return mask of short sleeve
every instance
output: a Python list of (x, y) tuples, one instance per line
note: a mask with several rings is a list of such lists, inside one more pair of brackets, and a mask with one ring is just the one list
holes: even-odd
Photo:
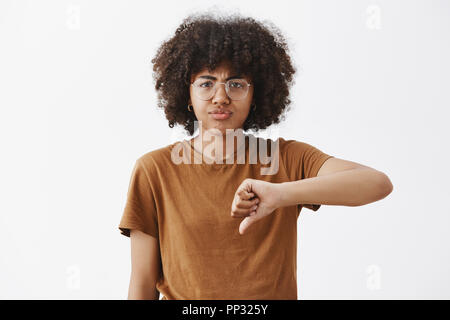
[(130, 229), (137, 229), (158, 239), (158, 221), (155, 201), (154, 192), (149, 179), (148, 171), (144, 166), (142, 160), (138, 159), (135, 163), (129, 184), (126, 203), (119, 226), (120, 233), (130, 238)]
[[(287, 170), (291, 181), (294, 181), (316, 177), (319, 170), (325, 161), (330, 158), (335, 157), (325, 153), (319, 149), (307, 143), (294, 140), (286, 140), (283, 155)], [(298, 208), (300, 212), (302, 206), (311, 210), (316, 211), (320, 208), (321, 204), (299, 204)]]

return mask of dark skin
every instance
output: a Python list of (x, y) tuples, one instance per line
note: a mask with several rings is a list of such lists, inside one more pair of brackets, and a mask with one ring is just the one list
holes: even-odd
[[(203, 135), (203, 150), (215, 140), (205, 141), (205, 131), (213, 129), (217, 129), (220, 133), (223, 139), (223, 154), (227, 159), (226, 146), (226, 129), (234, 129), (242, 128), (244, 123), (248, 116), (253, 100), (254, 87), (250, 85), (249, 91), (245, 99), (235, 101), (229, 98), (226, 92), (224, 85), (220, 85), (217, 89), (215, 95), (209, 100), (201, 100), (193, 94), (193, 87), (190, 88), (190, 97), (189, 104), (193, 104), (193, 110), (198, 120), (202, 121)], [(239, 218), (243, 218), (251, 216), (255, 214), (260, 200), (254, 193), (248, 192), (243, 188), (237, 191), (232, 204), (232, 217)], [(215, 70), (210, 71), (206, 68), (191, 77), (191, 83), (204, 76), (214, 77), (216, 82), (226, 82), (228, 78), (234, 76), (230, 62), (226, 61), (220, 64)], [(217, 120), (212, 118), (209, 112), (217, 109), (221, 109), (233, 112), (231, 118), (224, 120)], [(239, 76), (251, 84), (251, 77)], [(197, 141), (199, 137), (197, 136), (193, 141)], [(266, 206), (265, 200), (261, 205)], [(237, 143), (234, 146), (236, 152)]]
[[(202, 122), (203, 137), (202, 141), (203, 151), (210, 143), (214, 142), (214, 138), (208, 139), (204, 136), (207, 130), (210, 135), (216, 135), (220, 133), (223, 139), (223, 159), (227, 159), (226, 144), (226, 129), (234, 130), (240, 128), (242, 129), (244, 123), (248, 116), (253, 100), (254, 87), (250, 86), (247, 96), (241, 100), (233, 100), (228, 97), (224, 85), (219, 85), (214, 96), (209, 100), (205, 101), (200, 99), (193, 94), (193, 86), (190, 87), (190, 94), (189, 105), (193, 105), (193, 111), (198, 120)], [(226, 82), (229, 77), (234, 76), (230, 62), (224, 61), (214, 71), (208, 71), (206, 68), (191, 77), (191, 83), (203, 76), (210, 76), (216, 78), (218, 82)], [(230, 119), (220, 120), (214, 119), (209, 112), (220, 109), (232, 112)], [(238, 76), (251, 84), (251, 78), (247, 76), (240, 75)], [(235, 150), (236, 152), (237, 143), (234, 143)], [(197, 141), (199, 137), (197, 136), (193, 141)], [(213, 131), (217, 129), (217, 134)]]
[[(252, 179), (245, 179), (237, 189), (231, 207), (231, 217), (243, 219), (238, 230), (241, 234), (245, 233), (249, 226), (273, 212), (279, 207), (303, 203), (320, 204), (327, 204), (327, 199), (334, 199), (334, 204), (352, 205), (352, 201), (359, 200), (364, 204), (378, 200), (391, 192), (392, 185), (386, 175), (376, 170), (354, 162), (336, 158), (331, 158), (324, 163), (316, 178), (302, 180), (285, 183), (270, 183), (262, 180)], [(220, 85), (212, 98), (206, 101), (196, 98), (191, 85), (189, 103), (192, 104), (197, 119), (202, 121), (203, 137), (208, 129), (217, 129), (219, 134), (223, 139), (223, 153), (226, 159), (226, 129), (237, 129), (242, 127), (249, 113), (253, 98), (254, 89), (251, 87), (245, 99), (236, 101), (231, 100), (227, 95), (224, 86)], [(212, 71), (205, 69), (191, 77), (191, 83), (202, 76), (211, 76), (216, 78), (218, 82), (226, 82), (228, 77), (234, 76), (230, 63), (225, 61)], [(217, 109), (230, 110), (233, 116), (225, 120), (217, 120), (212, 118), (209, 112)], [(203, 149), (215, 140), (206, 141), (202, 139)], [(307, 184), (311, 184), (311, 188), (307, 188), (300, 193), (301, 188)], [(368, 188), (362, 188), (361, 180)], [(314, 200), (307, 198), (305, 203), (305, 194)], [(322, 175), (331, 175), (328, 177), (318, 177)], [(235, 151), (238, 143), (234, 143)], [(340, 171), (347, 171), (336, 175)], [(352, 171), (348, 169), (361, 169)], [(245, 79), (251, 83), (251, 79)], [(194, 140), (198, 140), (199, 135)]]

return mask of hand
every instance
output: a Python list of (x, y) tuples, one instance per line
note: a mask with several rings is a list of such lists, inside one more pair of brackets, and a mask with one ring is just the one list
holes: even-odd
[(244, 234), (250, 225), (270, 214), (279, 207), (281, 195), (279, 189), (278, 184), (254, 179), (245, 179), (237, 189), (232, 205), (231, 216), (237, 218), (244, 218), (240, 225), (239, 230), (240, 234)]

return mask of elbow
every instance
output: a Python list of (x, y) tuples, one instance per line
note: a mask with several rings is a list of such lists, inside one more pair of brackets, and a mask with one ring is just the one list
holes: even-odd
[(360, 199), (360, 201), (349, 206), (361, 206), (378, 201), (382, 199), (387, 197), (393, 190), (393, 185), (387, 175), (382, 172), (375, 170), (376, 172), (372, 181), (368, 186), (367, 192), (364, 199)]
[(377, 175), (376, 189), (377, 191), (377, 200), (380, 200), (388, 196), (393, 190), (393, 185), (391, 181), (388, 176), (384, 173), (382, 172), (378, 172)]

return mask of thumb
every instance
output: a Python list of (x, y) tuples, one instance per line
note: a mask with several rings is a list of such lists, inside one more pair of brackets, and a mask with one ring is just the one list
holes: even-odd
[(252, 179), (248, 178), (246, 178), (241, 184), (239, 188), (241, 192), (242, 191), (243, 191), (247, 193), (252, 193)]
[(239, 228), (239, 232), (241, 235), (245, 233), (249, 227), (251, 225), (258, 220), (259, 220), (259, 217), (255, 216), (249, 216), (245, 218), (244, 218), (242, 222), (240, 224)]

